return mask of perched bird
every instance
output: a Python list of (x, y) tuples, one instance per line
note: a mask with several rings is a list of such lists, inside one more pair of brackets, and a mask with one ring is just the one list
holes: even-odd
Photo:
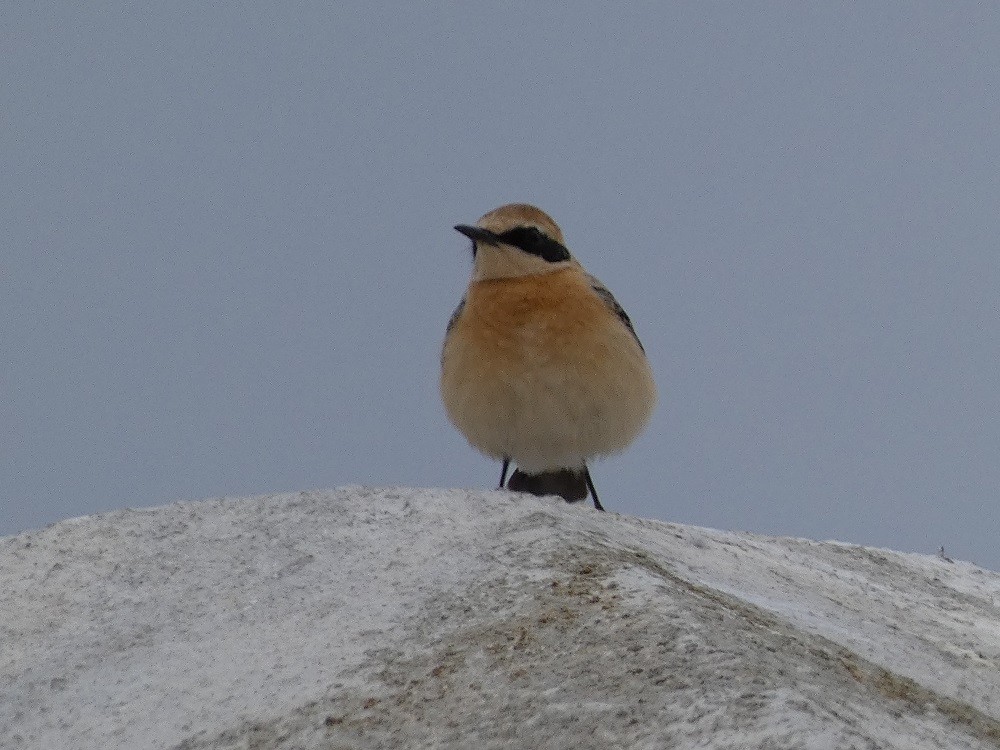
[(589, 459), (623, 451), (647, 425), (657, 397), (652, 372), (630, 319), (607, 288), (587, 272), (566, 248), (561, 230), (545, 212), (528, 204), (507, 204), (484, 215), (474, 226), (458, 225), (455, 229), (472, 240), (473, 266), (471, 283), (449, 322), (442, 352), (441, 393), (448, 417), (478, 451), (503, 462), (499, 488), (503, 488), (511, 461), (517, 466), (506, 488), (540, 495), (556, 494), (571, 502), (585, 499), (590, 492), (596, 508), (603, 511), (587, 466)]

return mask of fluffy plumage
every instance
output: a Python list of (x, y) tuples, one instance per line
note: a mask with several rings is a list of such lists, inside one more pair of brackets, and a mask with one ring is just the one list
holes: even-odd
[(656, 400), (652, 371), (630, 321), (611, 293), (582, 267), (566, 249), (561, 229), (541, 210), (525, 204), (511, 204), (487, 213), (474, 227), (455, 227), (474, 240), (473, 280), (449, 324), (442, 355), (441, 392), (448, 416), (474, 447), (488, 456), (518, 465), (509, 488), (542, 494), (555, 493), (572, 500), (584, 499), (590, 486), (587, 460), (623, 451), (646, 426)]

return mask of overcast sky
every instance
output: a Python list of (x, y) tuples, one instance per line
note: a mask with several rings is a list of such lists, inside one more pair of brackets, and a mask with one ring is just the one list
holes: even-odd
[(635, 323), (657, 375), (661, 401), (648, 432), (625, 454), (592, 467), (605, 507), (629, 514), (731, 529), (839, 540), (962, 557), (999, 569), (997, 503), (1000, 492), (1000, 13), (977, 4), (644, 3), (612, 9), (604, 3), (166, 3), (42, 3), (9, 4), (0, 27), (0, 227), (0, 535), (103, 510), (201, 498), (357, 484), (490, 487), (500, 468), (474, 452), (446, 420), (436, 388), (441, 337), (470, 273), (468, 241), (452, 229), (507, 201), (534, 202), (557, 219), (575, 255), (612, 289)]

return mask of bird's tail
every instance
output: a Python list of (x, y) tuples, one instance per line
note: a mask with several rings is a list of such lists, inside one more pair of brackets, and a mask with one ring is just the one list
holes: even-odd
[(507, 483), (507, 490), (529, 493), (535, 495), (557, 495), (569, 502), (574, 502), (586, 499), (588, 495), (588, 486), (586, 469), (562, 469), (534, 474), (526, 474), (519, 469), (515, 469)]

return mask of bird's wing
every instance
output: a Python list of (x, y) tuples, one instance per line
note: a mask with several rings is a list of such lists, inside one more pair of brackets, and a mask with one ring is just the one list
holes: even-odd
[(617, 316), (633, 336), (643, 352), (645, 351), (635, 331), (631, 321), (626, 312), (618, 302), (609, 289), (602, 284), (597, 278), (587, 273), (587, 278), (593, 290)]
[(464, 296), (452, 314), (447, 325), (446, 334), (451, 331), (457, 320), (460, 316), (466, 303)]

